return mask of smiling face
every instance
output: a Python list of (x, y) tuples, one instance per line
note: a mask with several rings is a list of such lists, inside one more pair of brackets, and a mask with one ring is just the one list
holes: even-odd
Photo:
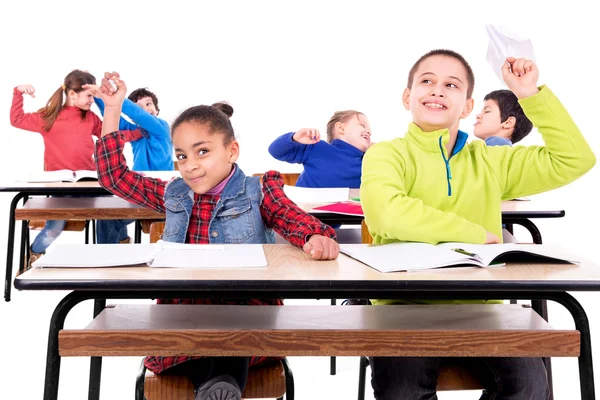
[(225, 135), (218, 132), (211, 132), (209, 124), (202, 124), (195, 122), (182, 122), (173, 132), (172, 139), (181, 175), (184, 180), (196, 194), (204, 194), (219, 184), (231, 173), (233, 166), (239, 155), (239, 145), (236, 139), (225, 145), (224, 141)]
[(345, 122), (336, 122), (336, 138), (344, 141), (364, 152), (371, 146), (371, 130), (368, 119), (362, 114), (356, 114), (350, 118)]
[(461, 62), (453, 57), (445, 55), (433, 55), (423, 60), (417, 68), (410, 88), (405, 89), (403, 96), (403, 103), (406, 109), (411, 111), (414, 123), (427, 132), (442, 129), (458, 130), (459, 121), (469, 115), (473, 107), (473, 100), (467, 98), (468, 90), (468, 84), (467, 70)]

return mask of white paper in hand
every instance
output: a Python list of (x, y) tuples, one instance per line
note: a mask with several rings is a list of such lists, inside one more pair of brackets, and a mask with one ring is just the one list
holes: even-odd
[(501, 69), (505, 62), (507, 57), (522, 57), (535, 62), (532, 42), (528, 39), (521, 39), (514, 34), (509, 32), (504, 28), (490, 25), (486, 25), (486, 29), (489, 37), (489, 41), (487, 53), (487, 59), (493, 70), (502, 82), (504, 83)]

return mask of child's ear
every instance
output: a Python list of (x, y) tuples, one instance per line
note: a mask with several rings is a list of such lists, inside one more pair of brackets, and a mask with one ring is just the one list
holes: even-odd
[(462, 112), (460, 118), (463, 119), (468, 117), (472, 111), (474, 107), (474, 100), (471, 98), (466, 100), (466, 102)]
[(232, 164), (236, 162), (239, 157), (239, 144), (237, 140), (233, 140), (229, 145), (228, 147), (228, 151), (229, 155), (228, 162)]
[(516, 119), (514, 116), (510, 116), (512, 117), (507, 118), (507, 120), (502, 123), (503, 128), (507, 129), (514, 128), (516, 124)]
[(340, 134), (344, 134), (344, 127), (342, 123), (340, 122), (336, 122), (334, 127), (335, 131), (336, 132)]
[(409, 88), (405, 88), (405, 89), (402, 96), (402, 102), (406, 110), (410, 110), (410, 94), (411, 92)]

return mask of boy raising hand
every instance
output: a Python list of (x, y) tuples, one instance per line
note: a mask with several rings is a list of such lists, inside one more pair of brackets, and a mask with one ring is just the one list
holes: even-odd
[[(473, 107), (474, 74), (470, 66), (460, 54), (450, 50), (433, 50), (422, 56), (411, 68), (403, 98), (404, 107), (411, 112), (413, 121), (404, 137), (373, 145), (365, 155), (361, 188), (361, 200), (366, 222), (376, 244), (411, 241), (436, 244), (440, 242), (491, 243), (498, 242), (501, 235), (501, 201), (543, 192), (568, 184), (584, 174), (594, 166), (596, 159), (585, 139), (559, 100), (546, 86), (537, 87), (538, 71), (534, 63), (525, 59), (508, 58), (502, 69), (505, 83), (516, 96), (527, 118), (537, 127), (545, 142), (545, 146), (516, 147), (502, 146), (488, 147), (481, 141), (467, 142), (467, 135), (458, 129), (460, 121), (469, 115)], [(458, 358), (451, 361), (465, 366), (479, 377), (485, 388), (484, 399), (546, 400), (549, 393), (545, 370), (541, 358)], [(374, 357), (371, 364), (373, 373), (372, 383), (376, 399), (437, 399), (436, 389), (440, 368), (440, 358)], [(402, 300), (373, 300), (374, 304), (408, 303)]]

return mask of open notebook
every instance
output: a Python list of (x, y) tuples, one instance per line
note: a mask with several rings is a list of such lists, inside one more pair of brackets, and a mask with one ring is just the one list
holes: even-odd
[(65, 170), (47, 171), (39, 172), (28, 176), (24, 181), (34, 183), (55, 182), (67, 182), (90, 181), (98, 181), (97, 171), (93, 170), (77, 170), (75, 171), (63, 169)]
[(266, 267), (267, 263), (262, 245), (238, 244), (219, 245), (181, 244), (160, 241), (153, 244), (57, 244), (49, 248), (47, 253), (31, 265), (36, 268), (86, 268), (105, 267), (138, 266), (192, 268), (243, 268)]
[(402, 242), (383, 245), (341, 245), (339, 251), (381, 272), (415, 271), (455, 266), (467, 266), (486, 267), (502, 265), (506, 262), (543, 262), (578, 263), (577, 259), (559, 247), (548, 245), (504, 244), (486, 245), (477, 245), (462, 243), (445, 243), (434, 245), (423, 243)]

